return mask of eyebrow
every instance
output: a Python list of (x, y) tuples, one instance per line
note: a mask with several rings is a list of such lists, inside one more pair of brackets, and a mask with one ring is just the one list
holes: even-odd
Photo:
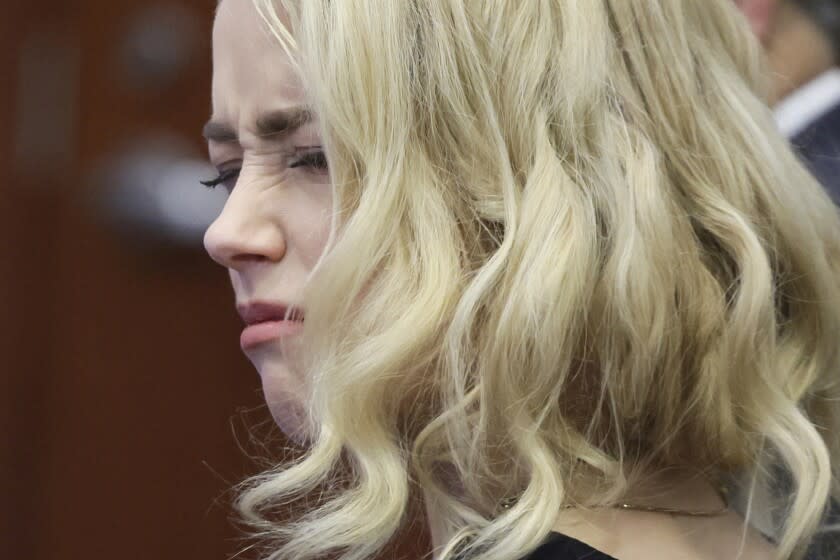
[[(300, 107), (277, 110), (262, 114), (255, 120), (255, 130), (258, 137), (263, 138), (279, 139), (291, 134), (304, 125), (312, 121), (313, 117), (311, 110), (307, 107)], [(231, 126), (224, 123), (211, 120), (203, 126), (203, 135), (206, 140), (219, 143), (230, 143), (240, 141), (236, 132)]]

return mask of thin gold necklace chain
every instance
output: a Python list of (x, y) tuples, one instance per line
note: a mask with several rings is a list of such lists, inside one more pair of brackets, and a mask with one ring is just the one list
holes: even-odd
[[(721, 509), (708, 511), (684, 510), (675, 508), (639, 505), (624, 503), (617, 504), (611, 507), (621, 509), (677, 515), (696, 517), (711, 517), (726, 514), (730, 509), (727, 488), (721, 487), (717, 489), (725, 505)], [(516, 503), (516, 499), (510, 498), (502, 501), (501, 506), (504, 509), (510, 509)], [(564, 509), (570, 509), (576, 506), (572, 505), (567, 505)]]

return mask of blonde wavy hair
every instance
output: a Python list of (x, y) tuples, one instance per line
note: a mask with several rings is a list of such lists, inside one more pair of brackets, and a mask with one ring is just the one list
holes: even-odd
[[(771, 511), (779, 558), (800, 557), (817, 529), (831, 493), (839, 497), (836, 473), (840, 450), (840, 219), (835, 208), (780, 135), (763, 100), (766, 89), (759, 48), (730, 0), (376, 0), (283, 2), (288, 21), (271, 0), (254, 0), (270, 29), (298, 63), (321, 123), (335, 192), (333, 234), (306, 287), (305, 366), (310, 382), (311, 445), (301, 457), (249, 481), (237, 504), (259, 535), (272, 538), (269, 558), (306, 560), (337, 552), (342, 560), (370, 559), (394, 537), (419, 486), (450, 537), (442, 559), (513, 560), (531, 552), (548, 533), (561, 507), (615, 504), (639, 479), (657, 469), (691, 465), (717, 481), (737, 475), (749, 484), (746, 517)], [(281, 524), (273, 515), (316, 488), (318, 498), (296, 518)]]

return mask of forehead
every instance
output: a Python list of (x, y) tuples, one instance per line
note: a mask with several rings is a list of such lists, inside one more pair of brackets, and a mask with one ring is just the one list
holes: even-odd
[(233, 127), (245, 126), (260, 113), (286, 107), (305, 104), (306, 98), (299, 75), (282, 46), (273, 36), (251, 0), (223, 0), (218, 8), (213, 31), (213, 83), (212, 87), (213, 119), (229, 123)]

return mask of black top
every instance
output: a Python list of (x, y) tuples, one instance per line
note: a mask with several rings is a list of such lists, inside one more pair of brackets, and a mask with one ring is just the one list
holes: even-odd
[(522, 560), (616, 560), (616, 559), (601, 552), (584, 543), (566, 535), (560, 533), (552, 532), (545, 542), (530, 555)]

